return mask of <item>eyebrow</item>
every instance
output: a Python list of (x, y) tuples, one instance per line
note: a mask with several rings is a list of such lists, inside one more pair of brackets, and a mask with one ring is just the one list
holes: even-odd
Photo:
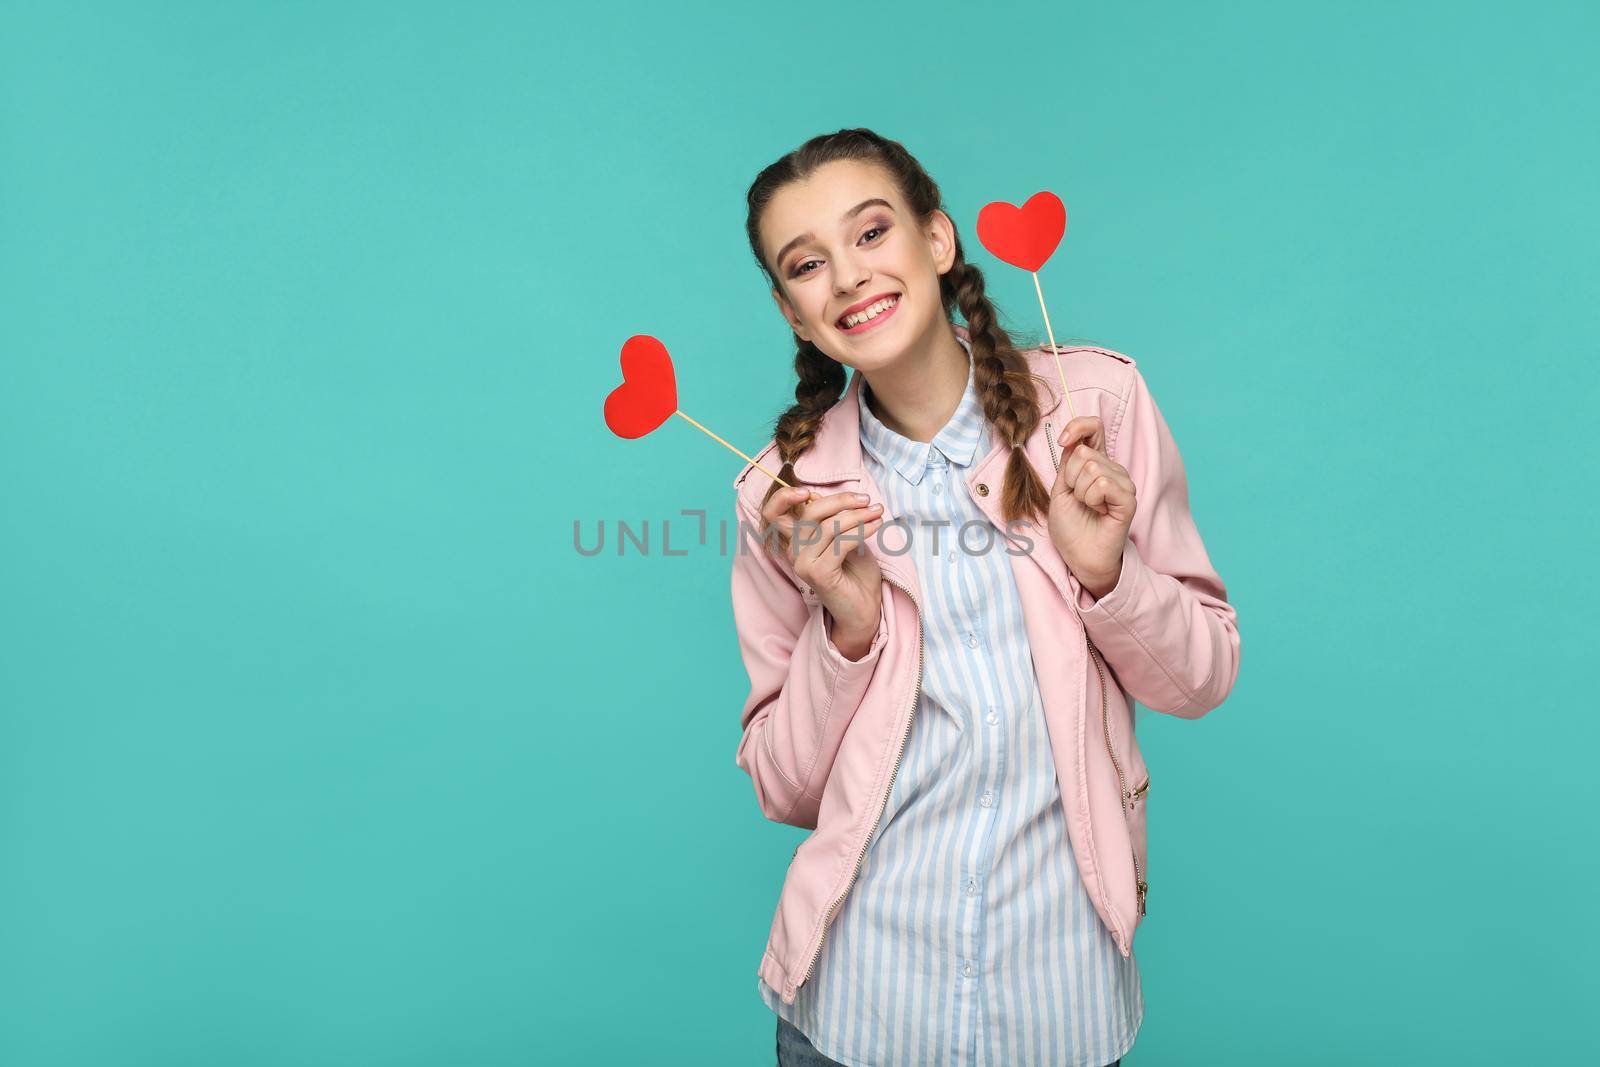
[[(871, 198), (861, 202), (841, 216), (841, 222), (848, 220), (870, 206), (882, 206), (888, 208), (893, 212), (893, 206), (881, 198)], [(814, 233), (807, 232), (795, 238), (782, 247), (774, 259), (774, 265), (780, 265), (788, 253), (795, 247), (809, 240), (814, 240)]]

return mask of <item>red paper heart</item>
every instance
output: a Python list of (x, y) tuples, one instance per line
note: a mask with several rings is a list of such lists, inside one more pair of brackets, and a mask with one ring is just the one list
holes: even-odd
[(989, 252), (1000, 260), (1029, 271), (1037, 271), (1051, 256), (1061, 241), (1066, 225), (1066, 210), (1063, 203), (1054, 193), (1042, 191), (1035, 194), (1020, 208), (1004, 201), (996, 201), (983, 206), (978, 215), (976, 229), (980, 241)]
[(604, 416), (608, 427), (618, 436), (630, 439), (642, 437), (657, 428), (678, 410), (674, 369), (667, 349), (656, 337), (639, 333), (626, 340), (619, 356), (624, 381), (607, 396), (604, 406)]

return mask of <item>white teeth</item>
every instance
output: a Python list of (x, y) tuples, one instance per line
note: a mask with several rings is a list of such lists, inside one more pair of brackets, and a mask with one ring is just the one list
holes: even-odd
[(898, 297), (887, 297), (861, 311), (846, 317), (843, 321), (845, 329), (851, 328), (877, 316), (878, 314), (897, 303)]

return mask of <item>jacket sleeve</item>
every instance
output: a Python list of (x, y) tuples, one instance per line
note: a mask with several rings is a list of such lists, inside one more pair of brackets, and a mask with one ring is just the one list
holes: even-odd
[(819, 605), (808, 604), (788, 571), (784, 569), (758, 534), (760, 518), (736, 497), (736, 514), (741, 523), (735, 545), (731, 576), (732, 605), (742, 659), (750, 679), (750, 690), (743, 704), (736, 764), (750, 776), (762, 814), (770, 820), (814, 830), (822, 792), (847, 727), (861, 703), (887, 637), (887, 608), (867, 652), (857, 661), (846, 659), (831, 641), (831, 615)]
[(1089, 634), (1130, 695), (1150, 709), (1183, 718), (1199, 718), (1222, 703), (1232, 689), (1239, 671), (1241, 646), (1235, 609), (1227, 602), (1224, 583), (1213, 568), (1191, 514), (1186, 478), (1178, 447), (1140, 371), (1135, 366), (1112, 444), (1112, 458), (1126, 467), (1136, 486), (1136, 509), (1116, 586), (1098, 600), (1077, 584), (1075, 604)]

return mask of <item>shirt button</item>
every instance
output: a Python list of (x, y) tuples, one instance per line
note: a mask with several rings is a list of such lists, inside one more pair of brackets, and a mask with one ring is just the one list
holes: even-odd
[(932, 493), (938, 494), (942, 492), (942, 485), (938, 482), (936, 480), (932, 486)]
[(992, 791), (986, 790), (983, 794), (980, 801), (981, 805), (987, 808), (993, 806), (993, 796)]
[(978, 887), (976, 881), (972, 879), (969, 879), (966, 885), (966, 890), (969, 895), (976, 895), (978, 891)]
[(963, 974), (968, 977), (974, 976), (975, 969), (972, 963), (969, 961), (963, 965)]
[(969, 647), (976, 648), (978, 644), (978, 640), (974, 633), (969, 632), (967, 636), (967, 643)]
[(948, 553), (948, 562), (953, 563), (956, 561), (956, 554), (955, 550)]
[(1000, 720), (997, 712), (991, 709), (985, 719), (991, 724), (995, 724)]

